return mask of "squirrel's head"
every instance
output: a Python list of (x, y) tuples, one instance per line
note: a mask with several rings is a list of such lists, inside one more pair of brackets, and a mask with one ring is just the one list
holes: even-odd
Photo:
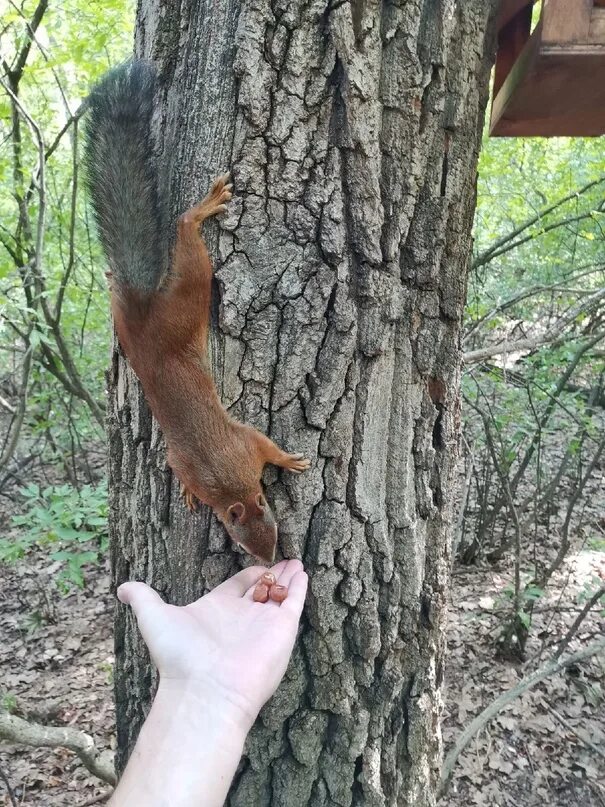
[(258, 491), (243, 501), (236, 501), (229, 506), (227, 510), (218, 514), (232, 540), (252, 555), (267, 563), (273, 562), (277, 543), (277, 526), (272, 512), (262, 492)]

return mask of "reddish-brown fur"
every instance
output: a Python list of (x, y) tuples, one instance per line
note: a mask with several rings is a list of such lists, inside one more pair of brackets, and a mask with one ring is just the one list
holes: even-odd
[(282, 451), (268, 438), (252, 428), (237, 422), (224, 410), (209, 372), (207, 357), (207, 340), (211, 292), (212, 265), (199, 228), (205, 219), (224, 211), (232, 193), (227, 174), (215, 182), (206, 198), (179, 218), (170, 274), (162, 289), (149, 296), (132, 289), (113, 287), (112, 310), (120, 343), (141, 383), (150, 406), (164, 433), (168, 449), (168, 462), (181, 482), (187, 502), (191, 505), (192, 496), (211, 506), (226, 527), (232, 538), (252, 554), (270, 562), (274, 556), (276, 540), (275, 522), (263, 495), (260, 479), (265, 463), (271, 463), (299, 473), (309, 467), (309, 461)]

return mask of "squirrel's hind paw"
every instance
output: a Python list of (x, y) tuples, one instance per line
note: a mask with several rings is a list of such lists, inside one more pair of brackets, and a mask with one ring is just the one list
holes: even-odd
[(287, 455), (282, 467), (294, 473), (300, 473), (309, 469), (311, 464), (310, 460), (301, 453)]
[(226, 212), (227, 208), (226, 203), (230, 201), (232, 197), (232, 184), (228, 182), (230, 175), (227, 173), (216, 179), (207, 195), (200, 205), (206, 209), (205, 214), (206, 217), (212, 216), (218, 213)]

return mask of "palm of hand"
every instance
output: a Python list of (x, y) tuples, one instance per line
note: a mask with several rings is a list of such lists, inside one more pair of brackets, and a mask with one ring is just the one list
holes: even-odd
[(185, 685), (199, 686), (219, 698), (227, 699), (249, 714), (255, 714), (276, 689), (286, 669), (296, 636), (297, 628), (306, 590), (306, 576), (299, 561), (282, 561), (272, 569), (279, 583), (290, 587), (289, 598), (280, 605), (271, 601), (263, 604), (252, 601), (252, 590), (265, 569), (257, 567), (244, 570), (192, 604), (182, 607), (164, 604), (156, 594), (145, 608), (136, 607), (139, 626), (163, 681), (178, 681)]

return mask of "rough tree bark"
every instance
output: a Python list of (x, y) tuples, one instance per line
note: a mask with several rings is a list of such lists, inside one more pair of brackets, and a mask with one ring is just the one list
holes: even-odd
[[(491, 63), (495, 0), (417, 0), (410, 2), (295, 0), (139, 0), (136, 52), (156, 62), (161, 78), (156, 121), (157, 153), (170, 220), (202, 195), (215, 174), (232, 169), (236, 193), (229, 218), (206, 229), (217, 267), (212, 342), (213, 370), (224, 402), (237, 416), (270, 434), (282, 446), (311, 456), (313, 469), (299, 477), (267, 471), (268, 496), (278, 514), (282, 555), (302, 558), (312, 578), (300, 639), (284, 683), (255, 726), (227, 803), (235, 807), (258, 805), (433, 805), (441, 757), (439, 730), (452, 503), (452, 475), (459, 424), (460, 333), (474, 205), (477, 160)], [(192, 517), (178, 501), (177, 486), (167, 469), (161, 435), (149, 415), (135, 379), (116, 348), (109, 378), (109, 421), (113, 581), (145, 579), (172, 602), (184, 603), (213, 587), (248, 560), (234, 552), (221, 528), (206, 513)], [(119, 607), (116, 625), (116, 685), (119, 769), (124, 765), (153, 691), (153, 675), (130, 613)]]

